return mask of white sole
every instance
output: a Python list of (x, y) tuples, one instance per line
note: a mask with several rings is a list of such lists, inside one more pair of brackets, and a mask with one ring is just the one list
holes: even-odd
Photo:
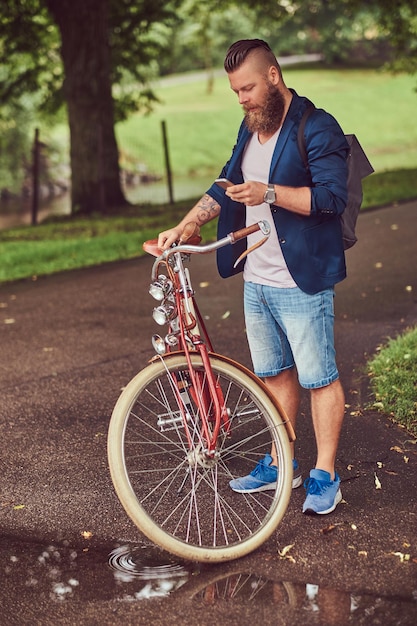
[[(265, 485), (257, 488), (249, 489), (236, 489), (229, 485), (234, 492), (244, 494), (261, 492), (269, 490), (275, 490), (277, 483), (269, 483)], [(302, 476), (297, 476), (299, 477), (293, 478), (292, 485), (292, 490), (299, 487), (303, 484)]]
[(323, 511), (314, 511), (313, 509), (309, 509), (303, 510), (303, 513), (309, 515), (323, 515), (328, 514), (335, 510), (336, 506), (339, 504), (342, 499), (342, 496), (340, 488), (339, 488), (336, 494), (333, 505), (328, 509)]

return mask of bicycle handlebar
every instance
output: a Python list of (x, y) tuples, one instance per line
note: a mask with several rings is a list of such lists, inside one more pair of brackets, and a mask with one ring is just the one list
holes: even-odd
[(229, 244), (233, 244), (242, 239), (260, 230), (264, 236), (268, 237), (271, 231), (269, 223), (265, 220), (262, 220), (257, 223), (234, 232), (230, 233), (225, 237), (221, 239), (211, 243), (203, 245), (193, 245), (181, 244), (175, 247), (170, 248), (164, 252), (158, 259), (165, 260), (170, 256), (178, 252), (186, 254), (194, 253), (201, 254), (209, 253)]
[[(152, 272), (153, 281), (157, 276), (159, 264), (167, 259), (174, 254), (178, 253), (187, 254), (203, 254), (210, 253), (229, 244), (233, 244), (249, 235), (259, 231), (264, 235), (264, 239), (253, 247), (257, 247), (266, 241), (270, 234), (271, 228), (267, 220), (262, 220), (252, 225), (230, 233), (225, 237), (214, 242), (204, 245), (195, 245), (181, 244), (167, 249), (155, 260)], [(247, 252), (251, 250), (250, 248)]]

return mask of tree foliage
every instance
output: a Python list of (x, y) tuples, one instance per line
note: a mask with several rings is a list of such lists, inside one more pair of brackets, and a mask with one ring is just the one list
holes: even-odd
[[(114, 127), (115, 122), (124, 118), (133, 110), (150, 109), (155, 98), (148, 84), (158, 74), (201, 68), (211, 69), (222, 62), (226, 48), (233, 40), (257, 36), (268, 40), (278, 55), (320, 51), (329, 63), (353, 61), (352, 51), (360, 45), (362, 54), (368, 60), (377, 50), (374, 42), (381, 42), (393, 69), (414, 73), (417, 69), (417, 0), (319, 0), (204, 0), (120, 0), (3, 0), (0, 6), (0, 51), (3, 61), (0, 72), (0, 127), (13, 134), (18, 131), (8, 124), (12, 117), (25, 125), (29, 108), (50, 114), (66, 104), (71, 135), (71, 154), (73, 205), (76, 210), (91, 211), (122, 202)], [(4, 138), (0, 138), (0, 147), (5, 145)]]

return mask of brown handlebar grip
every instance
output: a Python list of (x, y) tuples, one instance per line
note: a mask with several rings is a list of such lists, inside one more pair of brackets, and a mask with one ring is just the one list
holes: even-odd
[(260, 230), (260, 227), (258, 223), (252, 225), (239, 230), (229, 234), (232, 239), (233, 243), (248, 236), (249, 235), (256, 232)]

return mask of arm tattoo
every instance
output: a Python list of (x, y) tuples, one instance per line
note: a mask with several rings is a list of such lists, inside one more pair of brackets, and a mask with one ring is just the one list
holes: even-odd
[(200, 226), (204, 224), (218, 216), (221, 208), (219, 204), (211, 197), (206, 193), (197, 205), (198, 212), (197, 215), (198, 223)]

